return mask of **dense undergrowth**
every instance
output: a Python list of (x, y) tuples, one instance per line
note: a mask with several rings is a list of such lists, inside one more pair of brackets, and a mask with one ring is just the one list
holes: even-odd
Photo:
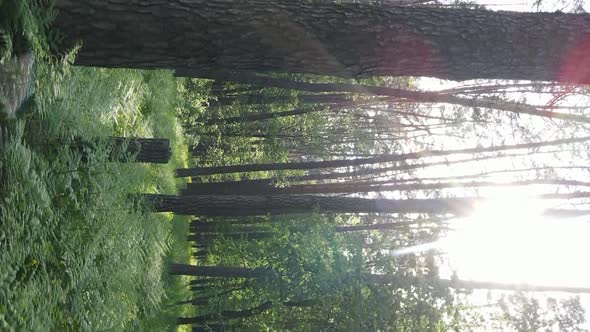
[[(151, 214), (131, 199), (129, 194), (141, 192), (175, 193), (180, 183), (174, 179), (173, 170), (186, 164), (187, 150), (175, 117), (177, 83), (171, 72), (119, 70), (74, 67), (70, 65), (75, 53), (57, 57), (50, 54), (43, 31), (44, 19), (38, 17), (38, 12), (24, 2), (0, 2), (0, 12), (13, 14), (2, 18), (4, 36), (24, 38), (36, 57), (35, 105), (27, 112), (1, 123), (0, 160), (0, 323), (0, 330), (144, 330), (158, 330), (174, 329), (174, 318), (189, 309), (171, 306), (177, 299), (186, 297), (178, 279), (169, 279), (165, 271), (167, 260), (189, 261), (185, 240), (186, 219), (166, 214)], [(109, 137), (113, 135), (131, 137), (157, 137), (171, 139), (173, 158), (167, 165), (110, 162), (105, 145), (91, 151), (74, 148), (74, 139)]]

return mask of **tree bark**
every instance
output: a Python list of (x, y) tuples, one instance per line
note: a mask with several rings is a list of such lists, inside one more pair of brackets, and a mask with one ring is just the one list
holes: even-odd
[[(500, 155), (499, 156), (495, 155), (455, 160), (434, 162), (430, 163), (406, 164), (397, 166), (378, 168), (367, 168), (355, 170), (348, 172), (318, 173), (320, 174), (309, 174), (301, 176), (286, 177), (285, 180), (289, 182), (318, 181), (339, 179), (352, 178), (361, 178), (369, 176), (378, 176), (391, 171), (406, 171), (443, 165), (450, 166), (456, 164), (481, 161), (492, 159), (497, 159), (502, 157), (518, 155), (519, 154)], [(191, 183), (187, 184), (187, 192), (191, 192), (195, 194), (209, 194), (209, 192), (193, 190), (191, 187), (197, 183)], [(268, 181), (270, 186), (273, 182), (269, 179)], [(239, 185), (239, 181), (235, 181), (234, 184)], [(249, 181), (264, 181), (262, 180), (246, 180)], [(230, 182), (222, 182), (226, 184)]]
[(463, 188), (494, 187), (511, 187), (535, 185), (582, 186), (586, 187), (590, 186), (590, 182), (570, 180), (542, 180), (528, 180), (509, 182), (479, 181), (462, 182), (454, 181), (450, 182), (428, 183), (411, 183), (405, 184), (395, 183), (396, 180), (356, 182), (327, 183), (323, 184), (308, 184), (288, 186), (281, 188), (271, 187), (257, 191), (253, 191), (241, 192), (239, 189), (234, 191), (233, 195), (258, 195), (281, 194), (289, 195), (298, 194), (322, 194), (345, 193), (363, 193), (376, 192), (399, 191), (433, 190)]
[(193, 298), (192, 301), (205, 302), (207, 302), (215, 298), (232, 293), (232, 292), (245, 289), (246, 288), (244, 285), (243, 287), (239, 287), (231, 288), (227, 290), (208, 296), (204, 296), (198, 297)]
[[(163, 164), (168, 163), (171, 157), (171, 151), (169, 139), (152, 138), (116, 137), (110, 137), (106, 142), (108, 145), (108, 157), (110, 161), (125, 162), (159, 163)], [(87, 160), (90, 154), (94, 152), (100, 144), (106, 143), (103, 138), (87, 139), (79, 138), (75, 138), (72, 147), (76, 149), (82, 154), (84, 159)]]
[(273, 304), (272, 301), (267, 301), (256, 307), (238, 311), (233, 311), (225, 310), (218, 314), (208, 314), (200, 316), (192, 317), (179, 317), (177, 321), (177, 325), (192, 324), (203, 324), (209, 320), (218, 319), (224, 320), (223, 321), (231, 319), (246, 318), (255, 316), (271, 308)]
[(315, 210), (325, 213), (412, 213), (455, 214), (462, 215), (471, 211), (477, 198), (418, 199), (407, 199), (403, 200), (389, 199), (371, 199), (352, 197), (344, 197), (309, 195), (283, 195), (261, 196), (227, 195), (210, 195), (178, 196), (145, 194), (144, 196), (155, 212), (172, 212), (181, 215), (228, 216), (251, 216), (271, 214), (285, 214), (308, 213)]
[(448, 8), (401, 6), (382, 3), (364, 3), (272, 0), (140, 0), (59, 0), (55, 2), (59, 13), (54, 25), (63, 32), (66, 44), (82, 40), (83, 45), (76, 59), (77, 65), (138, 68), (172, 68), (183, 67), (218, 70), (279, 71), (348, 77), (393, 76), (426, 76), (457, 80), (482, 78), (517, 79), (590, 83), (590, 58), (585, 54), (589, 44), (590, 20), (588, 14), (540, 13), (526, 13)]
[[(286, 102), (297, 101), (298, 104), (338, 104), (347, 103), (352, 100), (352, 96), (345, 94), (316, 94), (298, 95), (295, 100), (290, 97), (271, 95), (267, 95), (262, 93), (254, 94), (230, 94), (231, 92), (230, 91), (214, 100), (209, 102), (209, 107), (217, 107), (228, 106), (236, 103), (244, 105), (260, 105), (283, 104)], [(252, 87), (255, 89), (261, 89), (258, 87)]]
[(193, 234), (188, 236), (187, 239), (189, 241), (194, 241), (202, 243), (209, 243), (221, 238), (235, 241), (240, 240), (246, 241), (251, 240), (258, 240), (272, 238), (273, 234), (269, 232), (242, 232), (238, 233), (221, 233), (215, 234), (209, 233)]
[(176, 177), (182, 177), (240, 172), (305, 169), (326, 168), (344, 167), (391, 162), (397, 162), (422, 158), (427, 157), (435, 157), (446, 156), (456, 154), (470, 154), (496, 152), (521, 149), (534, 149), (549, 146), (576, 143), (582, 142), (590, 140), (590, 137), (585, 137), (561, 139), (551, 141), (484, 147), (479, 147), (462, 149), (440, 150), (428, 150), (403, 154), (383, 155), (376, 157), (352, 159), (303, 162), (294, 162), (263, 164), (254, 164), (192, 168), (180, 169), (176, 169)]
[[(208, 195), (180, 196), (149, 194), (143, 194), (144, 199), (154, 212), (171, 212), (181, 215), (226, 216), (258, 216), (270, 214), (276, 215), (308, 213), (313, 210), (322, 213), (392, 213), (403, 214), (407, 213), (450, 214), (461, 216), (472, 212), (475, 204), (486, 200), (486, 198), (474, 197), (419, 199), (371, 199), (355, 197), (326, 196), (316, 195), (272, 195), (266, 196), (224, 195)], [(574, 192), (570, 193), (560, 193), (542, 194), (530, 197), (541, 199), (573, 199), (590, 197), (590, 192)], [(573, 217), (588, 214), (590, 210), (545, 209), (543, 214), (549, 216)]]
[(272, 275), (271, 271), (265, 268), (247, 268), (237, 267), (215, 266), (196, 266), (184, 264), (171, 263), (169, 267), (169, 273), (173, 275), (180, 275), (201, 276), (231, 278), (264, 278)]
[[(544, 110), (543, 108), (525, 104), (491, 99), (459, 97), (448, 93), (425, 91), (415, 91), (390, 87), (343, 83), (312, 83), (265, 76), (260, 76), (250, 73), (219, 73), (203, 72), (187, 69), (176, 69), (176, 76), (207, 78), (230, 81), (267, 87), (275, 87), (287, 89), (314, 92), (345, 92), (376, 96), (385, 96), (403, 99), (410, 102), (427, 103), (444, 103), (473, 108), (494, 109), (519, 114), (525, 114), (548, 118), (574, 121), (584, 123), (590, 123), (590, 117), (581, 115)], [(297, 115), (284, 112), (284, 116)], [(237, 117), (232, 119), (233, 123), (238, 122)]]

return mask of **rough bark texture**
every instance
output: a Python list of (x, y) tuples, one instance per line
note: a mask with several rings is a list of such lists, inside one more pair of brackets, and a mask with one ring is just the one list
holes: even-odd
[[(142, 194), (144, 199), (154, 212), (173, 212), (180, 215), (224, 216), (258, 216), (270, 214), (289, 214), (308, 213), (315, 210), (321, 213), (419, 213), (464, 215), (472, 212), (474, 206), (487, 198), (471, 197), (431, 199), (370, 199), (354, 197), (325, 196), (315, 195), (271, 195), (267, 196), (223, 195), (208, 195), (180, 196), (149, 194)], [(545, 209), (542, 214), (548, 216), (573, 217), (590, 214), (590, 210)], [(586, 198), (590, 197), (590, 192), (542, 194), (530, 197), (541, 199), (567, 199)]]
[(125, 150), (128, 155), (135, 155), (134, 161), (149, 163), (160, 163), (164, 164), (169, 162), (172, 154), (169, 139), (149, 138), (136, 138), (112, 137), (113, 146)]
[(76, 60), (79, 65), (144, 68), (173, 68), (184, 67), (215, 70), (280, 71), (349, 77), (365, 77), (378, 75), (427, 76), (458, 80), (481, 78), (520, 79), (590, 83), (590, 57), (585, 56), (590, 43), (590, 17), (586, 14), (497, 12), (478, 10), (399, 6), (382, 3), (341, 3), (277, 0), (58, 0), (56, 4), (59, 12), (55, 25), (65, 33), (66, 43), (82, 39), (83, 46)]
[(72, 148), (80, 152), (83, 156), (83, 160), (87, 160), (91, 154), (95, 152), (101, 144), (109, 143), (108, 150), (108, 157), (110, 161), (125, 162), (162, 163), (164, 164), (169, 162), (172, 153), (171, 151), (169, 139), (151, 138), (117, 137), (110, 137), (110, 142), (105, 142), (104, 138), (85, 139), (77, 137), (72, 144)]
[(316, 210), (320, 212), (347, 213), (422, 213), (445, 214), (449, 213), (462, 214), (470, 212), (476, 199), (472, 198), (426, 199), (407, 199), (403, 200), (389, 199), (369, 199), (353, 197), (345, 197), (306, 195), (283, 195), (261, 196), (227, 195), (207, 195), (185, 196), (155, 195), (147, 194), (145, 196), (155, 212), (172, 212), (182, 215), (229, 216), (247, 216), (273, 214), (282, 214), (305, 213)]

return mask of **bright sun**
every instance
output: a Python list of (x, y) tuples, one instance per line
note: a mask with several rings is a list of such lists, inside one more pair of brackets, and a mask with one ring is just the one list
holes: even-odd
[(447, 253), (450, 269), (455, 270), (461, 279), (554, 286), (586, 287), (590, 286), (590, 268), (586, 256), (590, 251), (590, 224), (580, 218), (552, 219), (542, 216), (543, 209), (548, 207), (546, 202), (520, 198), (512, 191), (496, 192), (495, 198), (477, 207), (474, 214), (451, 225), (455, 230), (450, 232), (448, 236), (440, 241), (440, 249)]

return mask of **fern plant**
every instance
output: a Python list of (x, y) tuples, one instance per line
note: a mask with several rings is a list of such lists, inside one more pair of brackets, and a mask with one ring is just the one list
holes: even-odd
[(0, 28), (0, 65), (6, 63), (6, 61), (12, 57), (12, 38), (10, 33), (5, 30)]
[[(2, 32), (2, 43), (1, 47), (3, 56), (7, 46), (13, 56), (32, 50), (38, 55), (48, 55), (57, 48), (53, 45), (57, 45), (61, 40), (58, 33), (53, 30), (51, 25), (56, 16), (56, 11), (52, 0), (0, 0), (0, 29)], [(10, 42), (6, 43), (7, 37), (10, 37)]]

